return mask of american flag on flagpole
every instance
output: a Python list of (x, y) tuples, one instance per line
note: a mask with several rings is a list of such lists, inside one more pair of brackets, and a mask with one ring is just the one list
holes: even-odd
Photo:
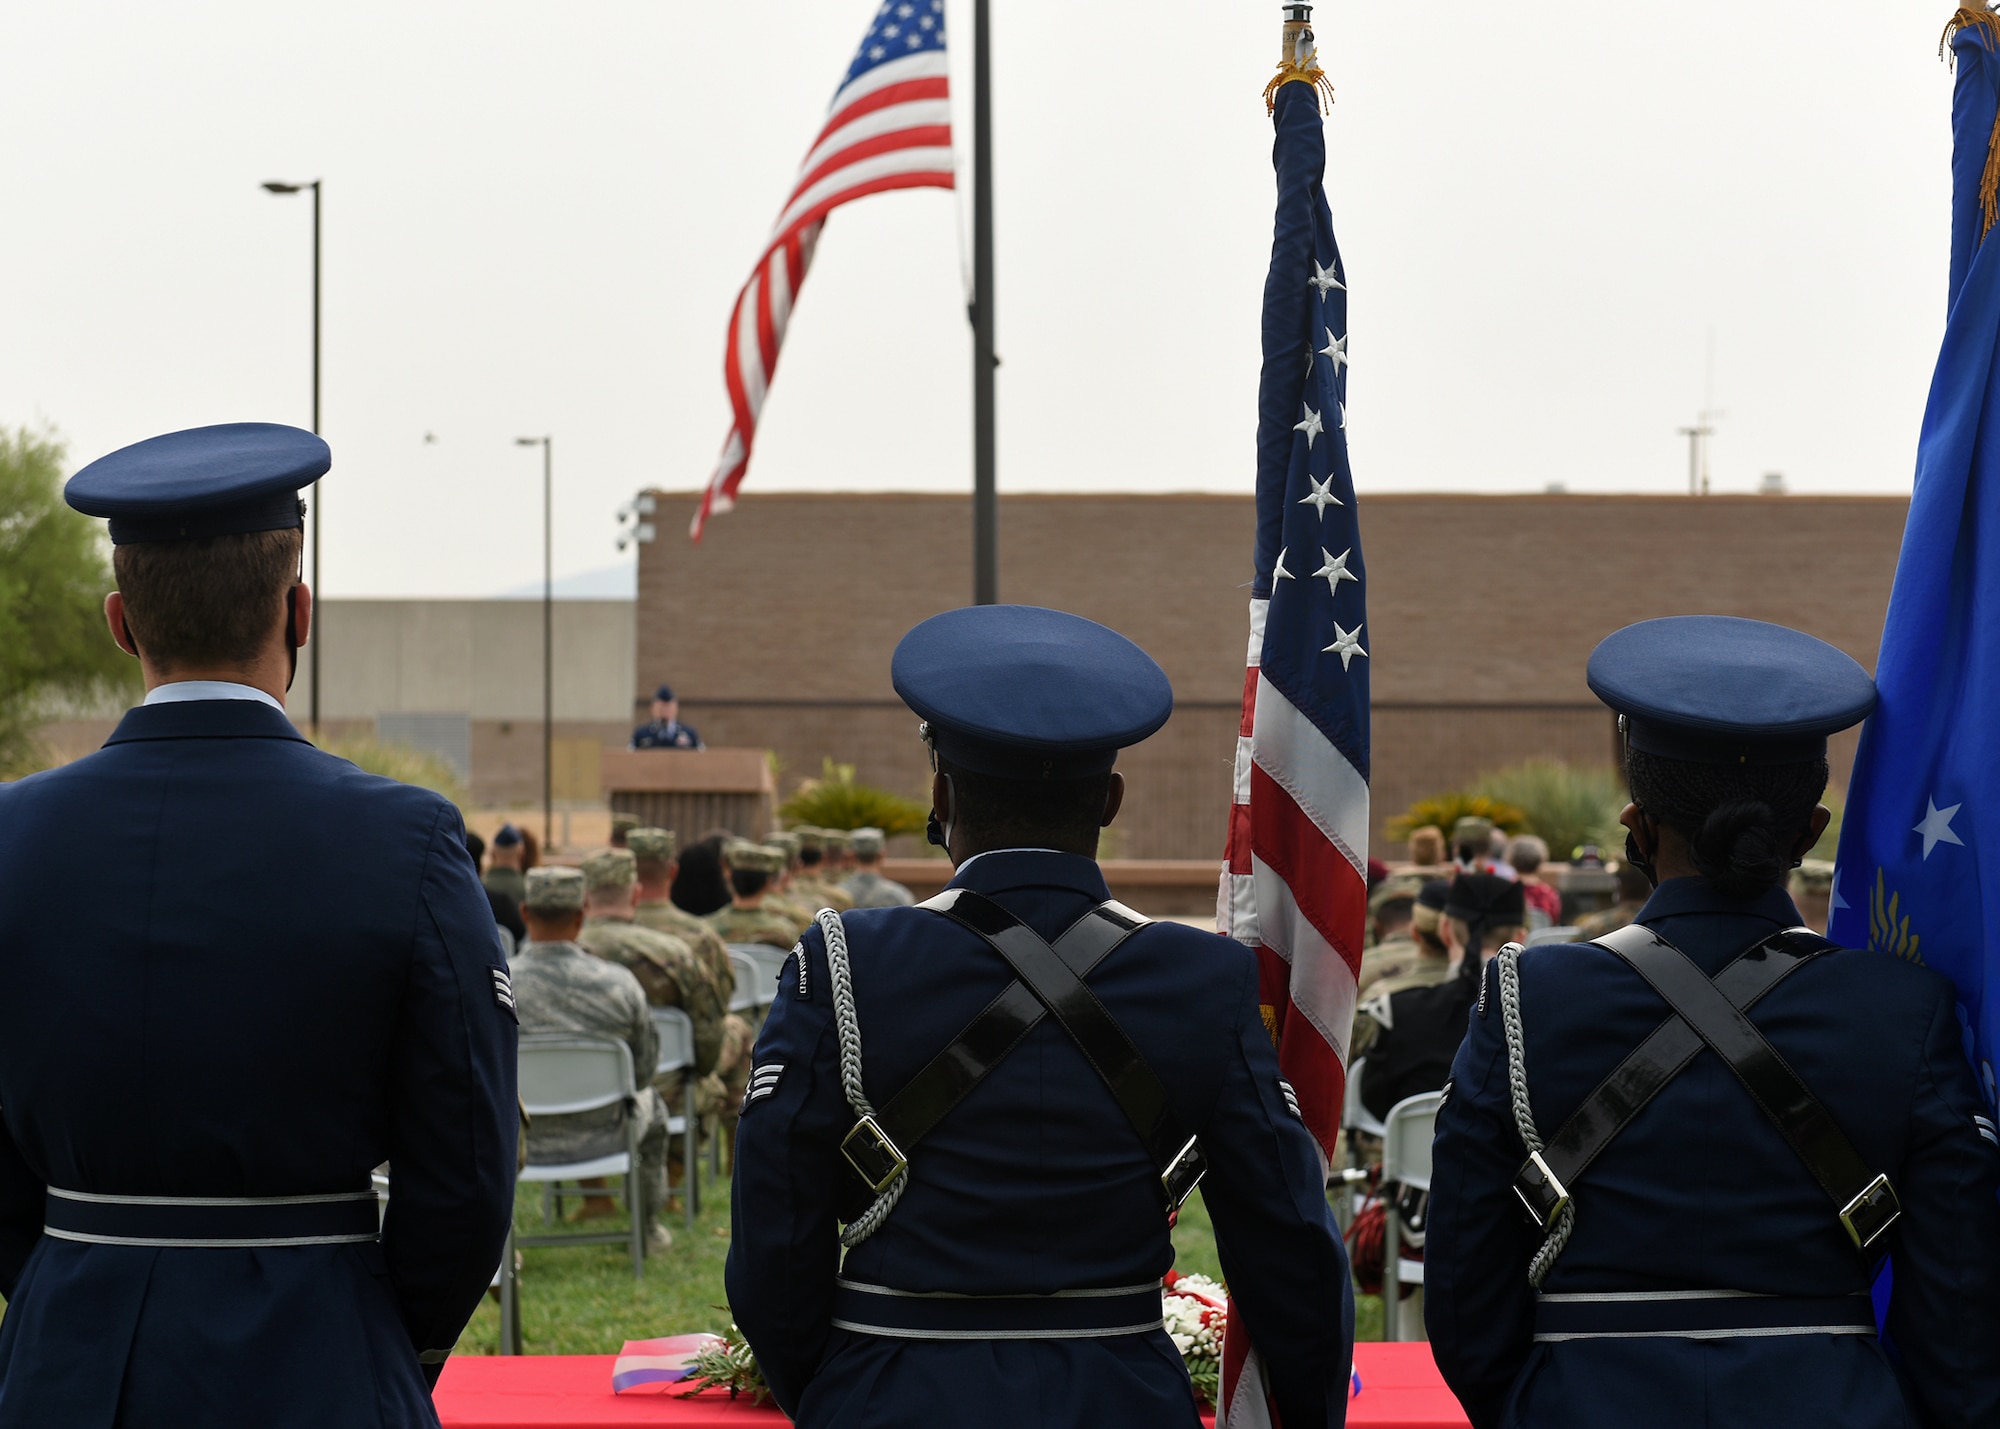
[(735, 302), (726, 338), (725, 379), (733, 414), (733, 424), (689, 530), (697, 543), (710, 516), (731, 510), (754, 445), (756, 429), (788, 323), (826, 216), (836, 207), (866, 195), (890, 189), (955, 186), (943, 0), (886, 0), (877, 10), (751, 276)]
[[(1273, 94), (1278, 202), (1263, 312), (1257, 472), (1257, 532), (1246, 678), (1227, 854), (1218, 901), (1218, 929), (1254, 949), (1259, 963), (1260, 1004), (1304, 1121), (1329, 1159), (1338, 1136), (1366, 913), (1370, 715), (1364, 566), (1347, 445), (1348, 289), (1322, 185), (1326, 150), (1318, 95), (1313, 82), (1285, 82)], [(1223, 1355), (1223, 1419), (1231, 1429), (1268, 1423), (1262, 1393), (1236, 1394), (1237, 1384), (1258, 1382), (1250, 1339), (1231, 1315)], [(1307, 30), (1294, 73), (1316, 78)]]

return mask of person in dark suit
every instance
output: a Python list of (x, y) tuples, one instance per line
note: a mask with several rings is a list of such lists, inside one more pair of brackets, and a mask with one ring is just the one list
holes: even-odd
[[(1589, 685), (1619, 715), (1626, 742), (1628, 859), (1658, 884), (1632, 924), (1587, 944), (1504, 949), (1487, 973), (1437, 1121), (1426, 1255), (1427, 1325), (1438, 1365), (1476, 1427), (1697, 1429), (1701, 1426), (1993, 1426), (2000, 1417), (2000, 1147), (1964, 1053), (1954, 989), (1944, 977), (1881, 951), (1839, 950), (1803, 927), (1783, 883), (1828, 825), (1826, 735), (1860, 721), (1874, 705), (1874, 684), (1848, 656), (1795, 630), (1720, 616), (1649, 621), (1609, 636), (1589, 660)], [(1887, 1257), (1895, 1270), (1882, 1339), (1869, 1294)]]
[[(298, 578), (303, 487), (329, 466), (326, 444), (292, 428), (243, 424), (155, 437), (84, 468), (67, 487), (71, 506), (109, 519), (118, 589), (105, 603), (113, 638), (140, 660), (148, 692), (97, 754), (0, 788), (0, 1295), (0, 1427), (132, 1429), (182, 1425), (435, 1426), (429, 1390), (498, 1264), (514, 1200), (516, 1019), (496, 931), (453, 806), (431, 792), (368, 775), (302, 739), (281, 703), (312, 618), (311, 593)], [(380, 1229), (370, 1170), (389, 1161), (393, 1191)]]
[[(932, 836), (959, 867), (946, 892), (923, 906), (822, 913), (786, 966), (755, 1055), (739, 1131), (727, 1282), (731, 1307), (780, 1405), (804, 1427), (949, 1423), (964, 1429), (1196, 1426), (1197, 1410), (1179, 1354), (1161, 1327), (1161, 1279), (1174, 1260), (1169, 1230), (1198, 1146), (1208, 1168), (1202, 1187), (1237, 1314), (1251, 1334), (1286, 1429), (1345, 1422), (1353, 1309), (1344, 1248), (1325, 1197), (1320, 1154), (1294, 1109), (1258, 1010), (1256, 964), (1239, 944), (1179, 924), (1150, 922), (1111, 902), (1094, 851), (1124, 798), (1115, 755), (1165, 723), (1173, 696), (1160, 668), (1125, 638), (1081, 618), (1027, 607), (980, 607), (933, 617), (904, 638), (891, 665), (896, 690), (921, 716), (934, 761)], [(1122, 1073), (1114, 1091), (1082, 1046)]]

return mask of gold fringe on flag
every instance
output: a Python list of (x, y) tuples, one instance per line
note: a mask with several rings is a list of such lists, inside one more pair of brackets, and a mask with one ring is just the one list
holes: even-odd
[[(1981, 242), (2000, 219), (2000, 110), (1996, 110), (1995, 125), (1989, 139), (1988, 156), (1983, 170), (1980, 191), (1983, 220)], [(1957, 33), (1968, 27), (1985, 31), (1983, 42), (1990, 51), (2000, 39), (2000, 16), (1981, 8), (1963, 7), (1956, 12), (1945, 28), (1939, 44), (1940, 57), (1951, 63), (1950, 44)]]
[(1317, 61), (1315, 37), (1310, 24), (1310, 4), (1288, 4), (1284, 6), (1289, 15), (1283, 26), (1281, 57), (1276, 75), (1267, 83), (1264, 94), (1268, 115), (1275, 112), (1275, 95), (1282, 85), (1295, 81), (1311, 84), (1320, 97), (1322, 114), (1329, 112), (1334, 102), (1334, 88)]
[(1289, 82), (1304, 82), (1312, 85), (1319, 94), (1323, 114), (1329, 112), (1335, 98), (1334, 88), (1322, 68), (1312, 59), (1302, 66), (1289, 62), (1280, 63), (1277, 74), (1267, 83), (1264, 94), (1268, 114), (1275, 112), (1275, 95), (1280, 87)]

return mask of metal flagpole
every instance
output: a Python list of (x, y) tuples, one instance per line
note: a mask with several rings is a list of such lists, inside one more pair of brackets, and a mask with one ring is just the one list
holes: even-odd
[[(323, 595), (320, 572), (320, 539), (323, 522), (320, 500), (320, 483), (316, 478), (312, 487), (311, 514), (311, 594), (315, 605), (312, 637), (308, 644), (311, 691), (309, 722), (314, 737), (320, 733), (322, 690), (320, 650), (323, 644)], [(322, 180), (316, 179), (311, 184), (313, 203), (312, 432), (321, 434), (321, 208)]]
[(974, 284), (975, 474), (973, 519), (974, 603), (997, 603), (997, 496), (995, 434), (995, 325), (989, 33), (988, 0), (974, 0)]

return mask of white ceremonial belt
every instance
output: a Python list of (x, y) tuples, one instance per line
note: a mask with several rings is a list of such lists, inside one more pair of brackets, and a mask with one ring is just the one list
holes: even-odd
[(162, 1248), (271, 1248), (362, 1243), (378, 1239), (380, 1218), (373, 1190), (262, 1197), (116, 1195), (48, 1187), (43, 1234), (56, 1239), (95, 1245)]

